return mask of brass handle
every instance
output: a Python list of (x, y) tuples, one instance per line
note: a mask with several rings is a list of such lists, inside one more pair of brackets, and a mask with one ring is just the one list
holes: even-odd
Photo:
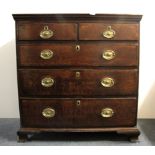
[(42, 86), (45, 87), (49, 87), (53, 86), (54, 83), (54, 79), (50, 77), (46, 77), (42, 79), (41, 82)]
[(115, 55), (115, 51), (111, 50), (105, 50), (102, 55), (102, 57), (106, 60), (110, 60), (114, 59)]
[(46, 49), (40, 52), (40, 56), (41, 58), (46, 60), (47, 59), (51, 59), (53, 56), (53, 51), (49, 50), (50, 49)]
[(106, 77), (101, 80), (101, 85), (104, 87), (112, 87), (113, 86), (115, 82), (113, 81), (115, 80), (109, 77)]
[(102, 35), (104, 35), (102, 36), (109, 39), (114, 37), (116, 33), (115, 32), (111, 27), (112, 26), (108, 26), (106, 31), (104, 31)]
[(55, 110), (51, 108), (45, 108), (44, 110), (43, 108), (42, 115), (46, 118), (51, 118), (55, 116)]
[(49, 26), (44, 26), (44, 28), (40, 33), (40, 37), (44, 39), (48, 39), (52, 37), (54, 34), (54, 32), (47, 27)]
[(101, 110), (101, 116), (105, 118), (109, 118), (113, 116), (114, 114), (114, 113), (113, 109), (109, 108), (105, 108)]
[(75, 47), (76, 51), (80, 51), (80, 45), (76, 45)]

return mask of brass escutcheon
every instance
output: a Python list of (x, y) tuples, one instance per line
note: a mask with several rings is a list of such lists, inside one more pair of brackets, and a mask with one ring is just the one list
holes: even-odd
[(114, 114), (114, 113), (113, 109), (109, 108), (103, 108), (101, 111), (101, 116), (105, 118), (109, 118), (113, 116)]
[(44, 87), (52, 87), (54, 83), (54, 79), (50, 77), (46, 77), (41, 80), (41, 85)]
[(44, 110), (43, 108), (42, 115), (46, 118), (51, 118), (55, 116), (55, 110), (52, 108), (45, 108)]
[(103, 37), (110, 39), (114, 37), (116, 33), (115, 32), (111, 27), (112, 26), (108, 26), (107, 29), (108, 30), (106, 30), (102, 33)]
[(115, 83), (113, 78), (107, 77), (103, 78), (101, 81), (101, 85), (104, 87), (112, 87), (114, 84)]
[(79, 71), (78, 70), (75, 74), (75, 78), (78, 79), (80, 78), (80, 74), (81, 75)]
[(52, 37), (54, 34), (54, 32), (47, 27), (49, 26), (44, 26), (43, 30), (40, 32), (40, 37), (44, 39), (48, 39)]
[(42, 50), (40, 53), (40, 57), (43, 59), (47, 60), (52, 58), (53, 56), (53, 51), (48, 49), (44, 49), (46, 50)]
[(77, 106), (80, 106), (81, 102), (80, 100), (77, 100), (76, 103)]
[(80, 51), (80, 45), (76, 45), (75, 47), (76, 51)]

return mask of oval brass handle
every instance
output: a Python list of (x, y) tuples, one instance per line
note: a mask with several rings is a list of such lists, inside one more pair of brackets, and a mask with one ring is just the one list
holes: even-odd
[(101, 116), (105, 118), (109, 118), (113, 116), (114, 114), (114, 113), (113, 109), (109, 108), (103, 108), (101, 111)]
[(41, 85), (44, 87), (49, 87), (53, 86), (54, 82), (54, 79), (50, 77), (46, 77), (41, 80)]
[(52, 108), (45, 108), (44, 110), (43, 108), (42, 115), (46, 118), (51, 118), (55, 116), (55, 110)]
[(115, 55), (115, 51), (111, 50), (105, 50), (102, 55), (102, 57), (106, 60), (110, 60), (114, 59)]
[(112, 26), (108, 26), (106, 31), (103, 32), (103, 37), (110, 39), (114, 37), (116, 33), (115, 32), (111, 27)]
[(75, 47), (76, 51), (80, 51), (80, 45), (76, 45)]
[(48, 39), (52, 37), (54, 34), (54, 32), (47, 27), (49, 26), (44, 26), (44, 28), (40, 33), (40, 37), (44, 39)]
[(109, 77), (106, 77), (101, 80), (101, 85), (104, 87), (112, 87), (113, 86), (115, 82), (113, 81), (115, 80)]
[(41, 58), (46, 60), (47, 59), (51, 59), (53, 56), (53, 51), (52, 51), (48, 49), (44, 49), (46, 50), (42, 50), (40, 53), (40, 56)]

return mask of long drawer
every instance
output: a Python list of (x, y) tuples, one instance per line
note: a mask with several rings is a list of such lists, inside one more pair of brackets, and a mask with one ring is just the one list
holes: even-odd
[(18, 74), (18, 76), (20, 80), (19, 86), (20, 84), (20, 95), (23, 96), (78, 96), (97, 96), (116, 95), (114, 96), (121, 95), (136, 95), (137, 91), (137, 75), (138, 77), (137, 69), (80, 69), (75, 69), (24, 69), (20, 69)]
[(138, 45), (136, 44), (122, 43), (102, 43), (98, 42), (98, 43), (61, 43), (62, 44), (56, 43), (47, 43), (33, 44), (35, 43), (29, 44), (18, 44), (19, 64), (21, 66), (74, 66), (137, 66), (138, 64)]
[(130, 98), (126, 99), (126, 98), (100, 99), (94, 98), (96, 99), (66, 99), (60, 98), (62, 99), (36, 99), (22, 100), (21, 103), (21, 113), (23, 117), (22, 118), (22, 126), (25, 127), (44, 127), (42, 128), (51, 127), (87, 127), (111, 127), (134, 126), (136, 123), (136, 115), (137, 109), (136, 98)]

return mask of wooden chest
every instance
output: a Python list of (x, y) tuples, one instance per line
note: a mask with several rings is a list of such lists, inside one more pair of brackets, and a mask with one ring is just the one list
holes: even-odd
[(142, 15), (126, 15), (104, 14), (88, 15), (90, 14), (14, 14), (13, 16), (16, 22), (16, 39), (17, 61), (18, 86), (19, 94), (19, 102), (21, 127), (18, 133), (19, 140), (26, 140), (29, 133), (48, 132), (114, 132), (126, 135), (132, 140), (138, 137), (140, 133), (136, 127), (137, 117), (138, 93), (139, 59), (139, 23), (141, 19)]

